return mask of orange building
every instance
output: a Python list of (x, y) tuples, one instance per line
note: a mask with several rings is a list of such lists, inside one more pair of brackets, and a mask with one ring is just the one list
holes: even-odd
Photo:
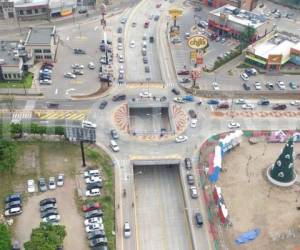
[(213, 7), (214, 8), (218, 8), (224, 5), (229, 4), (236, 7), (250, 11), (256, 7), (258, 0), (203, 0), (203, 3), (207, 6)]

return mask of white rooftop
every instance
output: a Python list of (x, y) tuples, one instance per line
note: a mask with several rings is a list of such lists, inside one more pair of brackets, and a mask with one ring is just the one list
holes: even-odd
[(261, 14), (256, 14), (256, 13), (240, 9), (236, 7), (227, 4), (217, 9), (211, 11), (210, 13), (216, 16), (221, 16), (221, 14), (224, 14), (228, 16), (228, 20), (233, 21), (231, 22), (237, 23), (244, 26), (251, 26), (254, 28), (256, 28), (263, 24), (267, 20), (265, 16)]

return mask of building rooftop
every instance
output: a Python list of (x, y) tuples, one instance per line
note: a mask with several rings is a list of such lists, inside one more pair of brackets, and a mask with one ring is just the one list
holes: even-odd
[(0, 65), (6, 65), (15, 66), (19, 65), (19, 60), (20, 54), (24, 52), (25, 54), (25, 46), (19, 43), (19, 41), (0, 41)]
[(249, 11), (243, 10), (233, 6), (227, 4), (217, 9), (211, 11), (210, 13), (216, 16), (227, 16), (229, 20), (235, 23), (237, 23), (244, 26), (251, 26), (254, 28), (256, 28), (266, 22), (267, 18), (262, 14), (257, 14)]
[(27, 45), (49, 45), (51, 41), (51, 37), (54, 33), (55, 35), (55, 26), (51, 26), (53, 27), (39, 27), (31, 28), (28, 33), (25, 43)]
[(247, 50), (248, 50), (256, 55), (261, 57), (267, 60), (270, 54), (271, 55), (282, 55), (282, 62), (286, 62), (289, 59), (290, 53), (291, 48), (300, 51), (300, 37), (290, 33), (284, 32), (278, 32), (274, 33), (266, 39), (264, 39), (260, 40), (253, 44), (248, 47)]

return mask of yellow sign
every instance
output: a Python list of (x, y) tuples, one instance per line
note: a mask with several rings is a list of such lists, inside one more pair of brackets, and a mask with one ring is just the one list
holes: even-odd
[(196, 60), (197, 53), (194, 49), (194, 51), (191, 51), (191, 55), (190, 56), (192, 60)]
[(188, 40), (188, 46), (193, 49), (203, 49), (207, 47), (208, 45), (208, 38), (202, 35), (197, 35), (190, 37)]
[(172, 18), (176, 18), (180, 16), (182, 16), (183, 12), (182, 10), (177, 8), (174, 8), (169, 10), (169, 14)]

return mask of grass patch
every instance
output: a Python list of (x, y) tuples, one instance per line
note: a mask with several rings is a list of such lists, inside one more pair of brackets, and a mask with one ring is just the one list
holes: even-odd
[(33, 75), (31, 72), (28, 72), (24, 77), (23, 79), (19, 81), (9, 80), (0, 81), (0, 88), (24, 88), (28, 89), (31, 88), (32, 85)]

